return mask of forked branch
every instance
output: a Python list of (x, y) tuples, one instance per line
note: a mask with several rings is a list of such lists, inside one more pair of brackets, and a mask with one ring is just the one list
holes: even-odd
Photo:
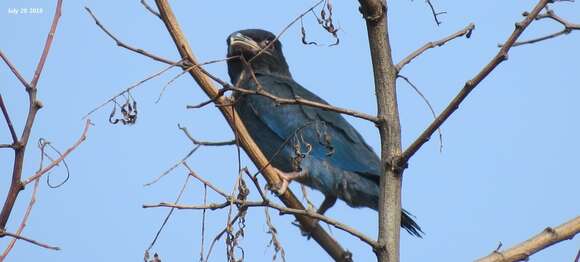
[(513, 32), (502, 46), (498, 52), (485, 67), (470, 80), (466, 82), (464, 86), (456, 96), (438, 116), (421, 134), (404, 152), (399, 160), (399, 165), (404, 167), (409, 160), (431, 137), (436, 130), (458, 109), (460, 105), (471, 92), (476, 87), (501, 63), (507, 60), (509, 51), (513, 47), (517, 40), (526, 29), (540, 13), (542, 9), (546, 7), (553, 0), (540, 0), (529, 14), (521, 21), (515, 24), (515, 28)]

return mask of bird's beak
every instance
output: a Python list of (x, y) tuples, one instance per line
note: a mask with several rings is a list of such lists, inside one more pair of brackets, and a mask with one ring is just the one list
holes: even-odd
[(260, 47), (255, 41), (250, 38), (247, 37), (240, 33), (237, 33), (231, 36), (230, 35), (229, 48), (229, 53), (232, 54), (238, 52), (248, 52), (248, 51), (255, 54), (255, 53), (259, 52), (260, 48)]
[[(244, 53), (249, 53), (254, 55), (260, 52), (262, 48), (257, 42), (250, 38), (240, 33), (237, 33), (230, 36), (229, 40), (229, 44), (228, 51), (229, 55), (238, 55)], [(265, 52), (268, 53), (270, 52)]]

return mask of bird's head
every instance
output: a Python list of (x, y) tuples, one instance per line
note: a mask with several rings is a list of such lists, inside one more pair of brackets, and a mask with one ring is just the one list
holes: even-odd
[[(279, 40), (276, 40), (276, 36), (270, 32), (259, 29), (248, 29), (235, 32), (229, 35), (227, 39), (228, 51), (227, 57), (241, 56), (250, 64), (255, 73), (275, 74), (286, 77), (290, 77), (290, 72), (282, 51), (282, 46)], [(228, 73), (233, 84), (236, 83), (241, 73), (245, 67), (240, 58), (228, 60)]]

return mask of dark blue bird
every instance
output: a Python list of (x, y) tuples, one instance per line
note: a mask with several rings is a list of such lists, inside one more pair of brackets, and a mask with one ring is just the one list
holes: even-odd
[[(284, 183), (279, 190), (284, 191), (288, 182), (294, 179), (323, 193), (326, 197), (319, 209), (319, 213), (323, 213), (334, 205), (338, 197), (352, 207), (368, 207), (378, 210), (380, 159), (357, 131), (338, 113), (301, 105), (280, 105), (270, 98), (258, 95), (249, 95), (238, 92), (234, 94), (236, 108), (252, 137), (265, 155), (276, 169)], [(236, 31), (227, 38), (228, 57), (240, 56), (244, 58), (228, 60), (228, 71), (232, 84), (248, 90), (262, 90), (282, 98), (301, 98), (321, 103), (328, 104), (324, 100), (306, 89), (293, 80), (282, 52), (282, 45), (271, 32), (257, 29)], [(421, 229), (407, 212), (403, 210), (401, 226), (413, 235), (420, 236)]]

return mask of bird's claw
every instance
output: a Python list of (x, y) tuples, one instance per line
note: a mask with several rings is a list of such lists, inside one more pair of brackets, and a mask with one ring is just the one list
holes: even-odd
[[(310, 240), (312, 238), (312, 234), (303, 228), (300, 223), (296, 220), (297, 221), (292, 222), (292, 224), (300, 229), (301, 233), (301, 235), (307, 238), (307, 240)], [(318, 220), (315, 220), (315, 223), (318, 223)]]
[(281, 181), (276, 186), (276, 188), (274, 188), (274, 192), (278, 195), (280, 195), (284, 194), (287, 190), (290, 182), (298, 178), (304, 177), (307, 173), (303, 170), (301, 171), (285, 172), (280, 170), (276, 168), (274, 168), (274, 169), (278, 175)]
[(283, 195), (287, 190), (288, 189), (289, 181), (281, 177), (281, 179), (280, 183), (276, 186), (275, 191), (276, 194), (279, 195)]

